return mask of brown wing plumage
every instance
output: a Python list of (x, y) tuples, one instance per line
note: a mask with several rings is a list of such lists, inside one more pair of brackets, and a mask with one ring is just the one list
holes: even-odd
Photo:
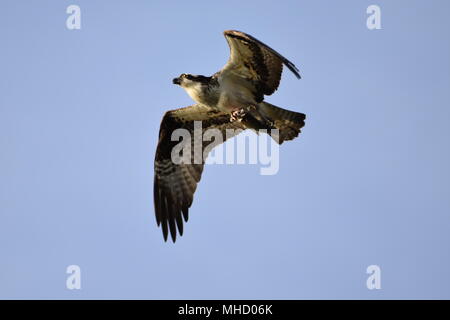
[(255, 38), (245, 33), (234, 30), (229, 30), (224, 32), (225, 37), (230, 47), (230, 58), (223, 71), (232, 72), (253, 81), (256, 91), (256, 97), (258, 102), (263, 101), (263, 95), (271, 95), (278, 87), (280, 82), (283, 64), (287, 66), (289, 70), (293, 72), (297, 78), (300, 78), (299, 71), (295, 65), (273, 49)]
[[(171, 157), (172, 150), (180, 141), (172, 141), (171, 137), (173, 131), (179, 128), (187, 129), (194, 138), (194, 121), (202, 121), (202, 131), (213, 128), (218, 129), (221, 133), (224, 141), (232, 135), (225, 135), (225, 129), (245, 129), (243, 125), (239, 122), (230, 122), (230, 116), (202, 105), (197, 104), (188, 107), (166, 112), (162, 120), (160, 128), (158, 144), (155, 157), (154, 197), (155, 213), (158, 226), (161, 224), (164, 240), (167, 240), (169, 230), (174, 243), (176, 241), (177, 229), (181, 236), (183, 233), (183, 218), (187, 222), (189, 209), (193, 200), (193, 196), (202, 173), (203, 169), (204, 161), (188, 163), (174, 164)], [(213, 142), (202, 142), (202, 150), (208, 145), (208, 149), (221, 143), (223, 141), (215, 141)], [(191, 159), (193, 159), (194, 148), (192, 143), (191, 151), (192, 151)]]

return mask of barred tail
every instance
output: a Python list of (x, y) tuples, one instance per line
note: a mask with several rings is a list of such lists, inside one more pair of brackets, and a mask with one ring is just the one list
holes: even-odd
[(273, 122), (275, 128), (279, 129), (279, 143), (281, 144), (285, 141), (292, 140), (298, 136), (301, 131), (300, 129), (305, 125), (304, 121), (306, 117), (305, 114), (287, 110), (273, 105), (269, 103), (265, 102), (261, 102), (258, 106), (258, 110), (260, 114), (264, 117), (268, 119)]

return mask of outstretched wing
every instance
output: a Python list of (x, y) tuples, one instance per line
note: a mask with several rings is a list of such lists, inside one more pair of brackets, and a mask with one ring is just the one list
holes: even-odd
[(174, 243), (176, 241), (177, 229), (181, 236), (183, 232), (183, 220), (188, 221), (188, 212), (193, 200), (193, 196), (202, 173), (204, 163), (202, 159), (195, 161), (194, 156), (194, 142), (190, 141), (191, 147), (190, 163), (174, 163), (171, 155), (173, 148), (181, 142), (172, 140), (172, 132), (177, 129), (186, 129), (194, 140), (194, 121), (201, 121), (202, 135), (208, 129), (218, 129), (222, 135), (222, 139), (202, 142), (202, 149), (199, 155), (203, 154), (203, 149), (207, 146), (209, 151), (215, 146), (233, 136), (229, 130), (227, 135), (225, 129), (235, 129), (234, 134), (240, 133), (236, 129), (246, 129), (240, 122), (230, 122), (230, 115), (199, 104), (191, 106), (166, 112), (161, 123), (159, 135), (159, 140), (156, 152), (154, 168), (155, 172), (154, 181), (154, 198), (155, 212), (157, 224), (162, 226), (163, 235), (166, 242), (169, 230)]
[(278, 87), (280, 82), (283, 64), (287, 66), (289, 70), (293, 72), (297, 78), (300, 78), (299, 71), (295, 65), (273, 49), (255, 38), (245, 33), (234, 30), (229, 30), (224, 32), (225, 37), (230, 47), (230, 57), (226, 65), (222, 70), (222, 73), (227, 74), (227, 72), (243, 77), (252, 81), (256, 89), (255, 94), (258, 102), (262, 101), (264, 95), (271, 95)]

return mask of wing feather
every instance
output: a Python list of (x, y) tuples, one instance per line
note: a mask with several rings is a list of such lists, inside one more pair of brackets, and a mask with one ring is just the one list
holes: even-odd
[[(215, 128), (221, 131), (224, 142), (230, 136), (225, 134), (227, 129), (246, 129), (240, 122), (229, 122), (229, 115), (212, 109), (202, 105), (197, 104), (188, 107), (166, 112), (162, 120), (160, 128), (159, 140), (155, 156), (154, 199), (155, 215), (158, 226), (161, 225), (164, 239), (166, 242), (169, 232), (174, 243), (176, 240), (177, 230), (181, 237), (183, 230), (183, 219), (188, 222), (189, 209), (192, 204), (194, 194), (203, 171), (204, 161), (200, 164), (175, 164), (172, 162), (171, 155), (172, 148), (180, 142), (171, 140), (172, 132), (179, 128), (187, 129), (193, 138), (194, 121), (202, 121), (202, 128), (203, 132), (208, 129)], [(211, 142), (207, 141), (203, 143), (203, 149), (212, 143), (217, 145), (223, 141), (217, 141)], [(192, 145), (191, 150), (195, 150)]]
[(228, 30), (223, 33), (230, 47), (230, 57), (222, 72), (230, 72), (248, 79), (252, 81), (255, 88), (255, 94), (257, 102), (261, 102), (264, 95), (271, 95), (278, 87), (280, 82), (283, 64), (294, 73), (297, 78), (301, 78), (298, 69), (295, 65), (272, 48), (255, 38), (243, 32), (232, 30)]

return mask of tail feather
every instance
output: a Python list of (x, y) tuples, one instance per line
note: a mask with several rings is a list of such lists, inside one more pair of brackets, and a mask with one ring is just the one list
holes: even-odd
[(301, 131), (300, 129), (305, 125), (304, 121), (306, 117), (305, 114), (287, 110), (282, 108), (278, 107), (266, 102), (261, 102), (263, 103), (258, 104), (258, 111), (266, 118), (272, 121), (276, 129), (279, 129), (279, 143), (281, 144), (285, 141), (292, 140), (298, 136)]

